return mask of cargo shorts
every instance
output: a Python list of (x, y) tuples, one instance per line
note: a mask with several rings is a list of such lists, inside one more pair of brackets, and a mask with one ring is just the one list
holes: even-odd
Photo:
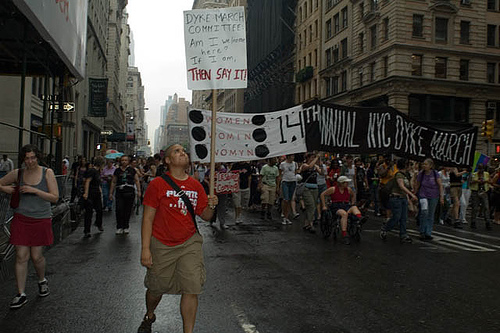
[(203, 286), (206, 280), (206, 273), (204, 263), (202, 248), (203, 238), (199, 233), (196, 233), (184, 243), (176, 246), (168, 246), (162, 243), (154, 237), (151, 238), (152, 267), (147, 269), (144, 285), (153, 295), (160, 296), (164, 294), (201, 294)]

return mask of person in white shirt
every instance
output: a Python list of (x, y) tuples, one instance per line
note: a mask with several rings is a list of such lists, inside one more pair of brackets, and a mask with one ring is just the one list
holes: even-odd
[(4, 154), (3, 153), (3, 157), (0, 161), (0, 177), (2, 177), (11, 171), (14, 170), (14, 165), (12, 160), (8, 158), (8, 155)]
[[(296, 175), (298, 168), (297, 162), (294, 162), (294, 155), (292, 154), (286, 156), (286, 160), (282, 162), (279, 167), (281, 183), (282, 195), (283, 200), (282, 203), (283, 220), (282, 223), (284, 225), (293, 223), (287, 218), (290, 212), (291, 202), (293, 198), (296, 186), (297, 180)], [(298, 216), (295, 212), (294, 218)]]

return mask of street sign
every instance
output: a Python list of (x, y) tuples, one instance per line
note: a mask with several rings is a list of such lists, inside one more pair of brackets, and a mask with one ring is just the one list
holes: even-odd
[(101, 131), (100, 135), (108, 135), (108, 136), (113, 134), (113, 131), (111, 130), (105, 130)]
[[(74, 112), (75, 110), (75, 103), (73, 102), (63, 102), (63, 111), (66, 112)], [(49, 106), (49, 110), (59, 111), (59, 103), (55, 103), (57, 104), (50, 104)]]

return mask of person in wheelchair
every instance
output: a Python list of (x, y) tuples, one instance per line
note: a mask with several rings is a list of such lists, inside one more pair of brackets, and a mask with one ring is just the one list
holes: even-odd
[(337, 180), (336, 185), (329, 188), (320, 194), (320, 198), (323, 212), (327, 210), (325, 197), (329, 195), (331, 199), (330, 210), (335, 215), (340, 217), (341, 230), (343, 239), (346, 245), (350, 245), (350, 238), (347, 232), (349, 214), (351, 217), (351, 221), (354, 222), (364, 223), (359, 208), (355, 205), (356, 199), (354, 191), (348, 186), (351, 181), (347, 176), (340, 176)]

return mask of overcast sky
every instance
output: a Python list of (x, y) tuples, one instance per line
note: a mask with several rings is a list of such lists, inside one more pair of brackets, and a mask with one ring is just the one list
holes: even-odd
[(126, 9), (129, 15), (128, 22), (132, 31), (135, 44), (135, 65), (141, 73), (142, 82), (145, 88), (145, 107), (150, 109), (146, 111), (146, 121), (148, 125), (149, 138), (153, 145), (154, 137), (154, 132), (160, 123), (160, 109), (169, 95), (176, 93), (190, 102), (192, 93), (187, 88), (184, 40), (183, 11), (192, 9), (193, 0), (129, 0)]

